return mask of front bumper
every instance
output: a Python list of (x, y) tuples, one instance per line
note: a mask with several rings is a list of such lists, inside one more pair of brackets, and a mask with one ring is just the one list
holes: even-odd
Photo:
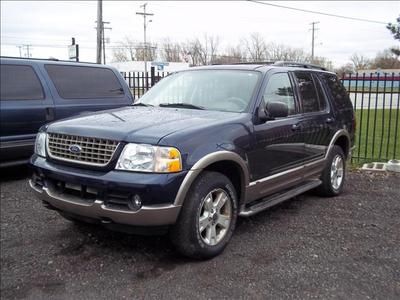
[[(136, 174), (125, 172), (114, 171), (103, 173), (73, 168), (51, 163), (40, 157), (35, 156), (30, 160), (35, 169), (34, 178), (28, 182), (39, 199), (43, 201), (48, 206), (59, 211), (99, 221), (103, 223), (111, 223), (136, 226), (160, 226), (174, 224), (178, 217), (181, 207), (173, 204), (178, 189), (185, 174), (176, 174), (170, 177), (158, 174)], [(124, 201), (128, 201), (130, 196), (125, 199), (120, 195), (138, 195), (142, 196), (143, 204), (138, 208), (134, 208), (124, 205)], [(66, 189), (66, 186), (72, 186), (85, 187), (79, 190)], [(64, 185), (61, 189), (60, 182)], [(114, 196), (122, 191), (119, 195)]]

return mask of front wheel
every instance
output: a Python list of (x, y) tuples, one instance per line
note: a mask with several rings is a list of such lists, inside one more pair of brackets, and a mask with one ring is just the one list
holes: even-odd
[(237, 214), (237, 199), (236, 192), (230, 180), (223, 174), (216, 172), (204, 171), (192, 185), (186, 198), (177, 222), (173, 227), (170, 233), (171, 241), (179, 252), (186, 256), (199, 259), (213, 257), (219, 254), (224, 250), (232, 235), (236, 224)]
[(334, 145), (328, 156), (325, 168), (323, 171), (321, 176), (322, 184), (316, 189), (317, 193), (323, 196), (337, 196), (342, 192), (345, 179), (346, 162), (345, 157), (343, 151), (341, 147)]

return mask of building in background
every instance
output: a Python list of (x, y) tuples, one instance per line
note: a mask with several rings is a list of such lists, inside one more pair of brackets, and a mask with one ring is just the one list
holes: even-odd
[[(189, 63), (181, 62), (147, 62), (147, 70), (150, 71), (151, 67), (155, 67), (155, 72), (165, 72), (169, 73), (182, 70), (189, 68)], [(144, 72), (145, 68), (144, 61), (129, 61), (125, 62), (114, 62), (108, 64), (114, 67), (121, 72)]]

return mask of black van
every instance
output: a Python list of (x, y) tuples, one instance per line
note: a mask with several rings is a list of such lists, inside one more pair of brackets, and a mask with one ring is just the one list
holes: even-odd
[(26, 59), (1, 57), (1, 92), (0, 101), (1, 105), (0, 154), (0, 167), (26, 163), (33, 152), (34, 141), (39, 128), (46, 123), (85, 112), (102, 110), (124, 106), (132, 104), (133, 98), (126, 83), (117, 70), (111, 67), (97, 64), (50, 60)]

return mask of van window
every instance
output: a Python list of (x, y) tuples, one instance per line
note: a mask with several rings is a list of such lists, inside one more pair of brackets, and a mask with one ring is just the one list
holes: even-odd
[(56, 88), (61, 98), (68, 99), (79, 99), (102, 98), (107, 98), (120, 97), (124, 95), (124, 91), (120, 83), (112, 70), (104, 68), (94, 67), (76, 66), (48, 64), (45, 68)]
[(1, 76), (0, 74), (1, 91), (0, 100), (39, 100), (44, 99), (44, 94), (42, 86), (34, 70), (31, 66), (25, 65), (17, 65), (1, 64)]

